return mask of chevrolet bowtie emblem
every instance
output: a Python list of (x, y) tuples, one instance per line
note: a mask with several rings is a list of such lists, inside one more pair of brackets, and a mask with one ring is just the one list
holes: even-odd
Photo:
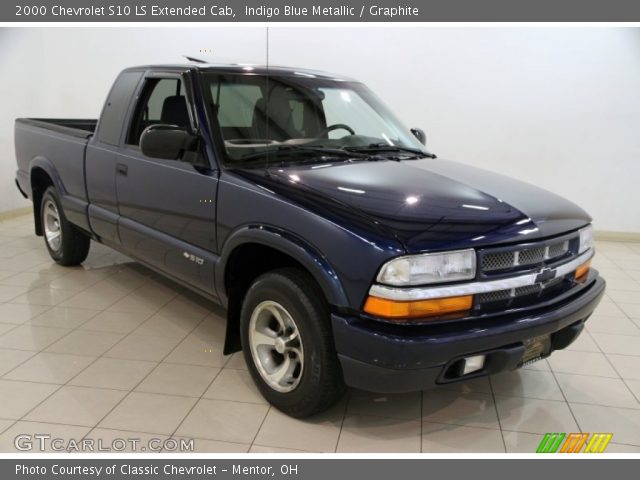
[(540, 273), (536, 276), (535, 281), (535, 283), (541, 283), (543, 284), (555, 278), (557, 273), (555, 269), (545, 268), (540, 271)]

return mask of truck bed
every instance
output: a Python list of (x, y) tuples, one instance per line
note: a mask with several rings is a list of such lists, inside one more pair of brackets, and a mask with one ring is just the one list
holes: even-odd
[(15, 121), (22, 124), (59, 132), (64, 134), (86, 139), (94, 133), (97, 125), (97, 119), (60, 119), (38, 118), (20, 118)]
[(80, 226), (86, 224), (86, 211), (87, 197), (85, 185), (85, 158), (86, 148), (97, 126), (97, 120), (77, 119), (56, 119), (20, 118), (15, 121), (15, 149), (18, 168), (16, 175), (18, 186), (23, 195), (32, 196), (31, 176), (34, 169), (42, 171), (51, 178), (55, 185), (65, 186), (60, 191), (60, 199), (68, 219)]

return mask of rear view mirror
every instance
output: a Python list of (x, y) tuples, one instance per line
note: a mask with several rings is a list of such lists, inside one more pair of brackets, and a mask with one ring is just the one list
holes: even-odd
[(425, 131), (419, 128), (412, 128), (410, 131), (422, 144), (426, 146), (426, 136)]
[(142, 133), (140, 140), (140, 147), (143, 154), (149, 157), (170, 160), (176, 160), (180, 159), (185, 151), (192, 150), (196, 145), (197, 137), (185, 129), (172, 125), (158, 124), (147, 127)]

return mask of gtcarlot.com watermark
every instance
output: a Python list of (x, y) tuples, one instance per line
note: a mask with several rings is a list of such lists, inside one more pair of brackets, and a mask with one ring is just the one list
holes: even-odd
[(74, 452), (82, 453), (93, 452), (192, 452), (194, 448), (194, 439), (170, 439), (152, 438), (144, 441), (139, 438), (117, 438), (110, 440), (84, 438), (79, 440), (55, 437), (49, 434), (22, 434), (15, 437), (14, 446), (18, 451), (29, 452), (35, 451)]

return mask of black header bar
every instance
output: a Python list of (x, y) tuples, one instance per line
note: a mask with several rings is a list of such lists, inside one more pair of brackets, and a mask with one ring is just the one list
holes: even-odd
[(15, 0), (0, 2), (0, 22), (640, 22), (640, 2), (627, 0), (399, 0), (154, 0)]

